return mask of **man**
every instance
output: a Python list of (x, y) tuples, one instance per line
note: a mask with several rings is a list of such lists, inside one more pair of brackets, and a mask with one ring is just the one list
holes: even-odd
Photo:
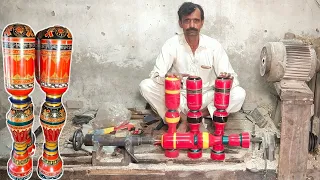
[(160, 117), (164, 120), (166, 110), (164, 98), (165, 93), (164, 86), (164, 81), (166, 74), (172, 73), (181, 79), (183, 83), (181, 91), (181, 100), (179, 109), (181, 116), (182, 126), (180, 131), (184, 131), (186, 128), (186, 114), (188, 110), (186, 99), (186, 85), (185, 81), (188, 75), (200, 76), (202, 78), (203, 86), (203, 103), (201, 109), (204, 117), (209, 115), (212, 116), (215, 109), (213, 101), (214, 93), (214, 83), (217, 75), (224, 72), (229, 73), (234, 78), (232, 88), (230, 92), (230, 103), (227, 111), (230, 113), (239, 111), (245, 99), (246, 94), (244, 89), (239, 86), (237, 75), (234, 71), (230, 63), (227, 55), (221, 44), (214, 39), (200, 33), (202, 27), (204, 22), (204, 13), (202, 8), (200, 5), (189, 2), (184, 2), (178, 10), (179, 24), (183, 30), (183, 34), (176, 35), (165, 42), (158, 57), (157, 57), (155, 66), (150, 74), (150, 78), (143, 80), (140, 84), (140, 91), (142, 95), (151, 106), (156, 110)]

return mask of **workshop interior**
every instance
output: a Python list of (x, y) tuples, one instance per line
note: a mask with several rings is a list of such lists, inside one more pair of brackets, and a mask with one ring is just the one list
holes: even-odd
[[(194, 1), (188, 5), (194, 9), (183, 12), (183, 1), (97, 1), (76, 1), (72, 0), (44, 1), (13, 1), (5, 0), (0, 2), (1, 57), (0, 70), (0, 174), (3, 179), (23, 180), (34, 179), (188, 179), (205, 179), (234, 180), (239, 179), (320, 180), (320, 0), (251, 1)], [(216, 48), (211, 42), (218, 42), (234, 70), (217, 72), (219, 63), (200, 69), (200, 73), (191, 74), (157, 73), (163, 85), (150, 93), (162, 93), (162, 101), (158, 99), (165, 111), (163, 115), (159, 112), (159, 105), (151, 103), (141, 90), (141, 81), (149, 77), (160, 66), (159, 59), (169, 57), (187, 42), (191, 55), (197, 59), (213, 55), (212, 61), (216, 62), (220, 56), (213, 52), (203, 56), (199, 55), (206, 47), (202, 34), (212, 38), (208, 46)], [(235, 97), (233, 88), (239, 84), (245, 91), (245, 99), (239, 111), (229, 112)], [(194, 51), (189, 40), (196, 36), (191, 33), (200, 33), (199, 47)], [(197, 15), (197, 12), (205, 16), (199, 20), (204, 23), (197, 30), (197, 21), (188, 19)], [(210, 71), (218, 73), (208, 78), (201, 73)], [(209, 83), (212, 93), (209, 99), (205, 94)], [(179, 65), (176, 57), (168, 69)], [(204, 105), (206, 101), (209, 114), (205, 115)], [(174, 40), (169, 50), (163, 47)], [(170, 37), (181, 37), (185, 38), (185, 42)], [(187, 130), (182, 129), (185, 121)], [(190, 25), (196, 28), (189, 31)]]

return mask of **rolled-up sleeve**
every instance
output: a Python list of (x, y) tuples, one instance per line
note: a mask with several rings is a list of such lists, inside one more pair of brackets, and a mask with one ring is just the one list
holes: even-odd
[(222, 72), (226, 72), (231, 74), (234, 78), (232, 87), (235, 87), (239, 85), (238, 75), (236, 74), (229, 61), (229, 59), (225, 51), (220, 43), (218, 43), (218, 44), (214, 51), (214, 63), (214, 67), (217, 77)]
[(163, 84), (164, 82), (164, 78), (167, 73), (170, 69), (173, 63), (174, 59), (171, 52), (174, 47), (169, 43), (167, 41), (162, 48), (156, 60), (155, 66), (154, 67), (149, 76), (152, 79), (156, 82), (160, 84)]

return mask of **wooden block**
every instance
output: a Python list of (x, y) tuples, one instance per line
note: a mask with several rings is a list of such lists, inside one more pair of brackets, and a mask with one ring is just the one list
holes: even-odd
[(252, 118), (256, 121), (257, 125), (261, 128), (265, 127), (267, 124), (266, 118), (269, 117), (268, 111), (263, 108), (257, 108), (250, 114)]
[(310, 104), (312, 104), (313, 98), (313, 93), (305, 82), (298, 81), (292, 80), (283, 80), (280, 82), (278, 82), (274, 84), (277, 91), (281, 99), (281, 100), (294, 101), (292, 100), (301, 101), (301, 103), (306, 104), (307, 102)]

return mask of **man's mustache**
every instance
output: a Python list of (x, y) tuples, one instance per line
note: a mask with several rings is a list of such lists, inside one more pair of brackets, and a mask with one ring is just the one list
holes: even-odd
[(187, 31), (198, 31), (198, 29), (194, 28), (188, 28)]

